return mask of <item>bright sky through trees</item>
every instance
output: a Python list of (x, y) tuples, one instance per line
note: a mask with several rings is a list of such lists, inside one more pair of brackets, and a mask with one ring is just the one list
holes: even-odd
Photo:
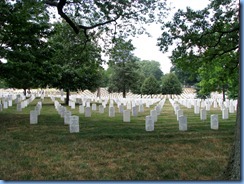
[[(137, 37), (132, 39), (133, 40), (132, 42), (133, 44), (136, 48), (134, 52), (135, 56), (136, 56), (143, 60), (154, 60), (160, 62), (161, 66), (161, 69), (163, 72), (165, 74), (170, 72), (170, 68), (172, 65), (170, 59), (168, 58), (171, 54), (171, 50), (167, 53), (163, 54), (163, 53), (159, 51), (159, 47), (155, 45), (157, 44), (157, 38), (159, 38), (162, 33), (161, 28), (160, 30), (161, 25), (153, 23), (152, 25), (148, 26), (147, 30), (151, 35), (153, 37), (149, 37), (146, 35), (141, 35)], [(204, 8), (208, 5), (209, 1), (210, 0), (200, 0), (202, 1), (196, 0), (167, 0), (167, 3), (171, 3), (172, 7), (175, 7), (172, 12), (168, 19), (165, 21), (169, 21), (177, 10), (180, 9), (184, 9), (188, 6), (196, 10), (200, 10)]]

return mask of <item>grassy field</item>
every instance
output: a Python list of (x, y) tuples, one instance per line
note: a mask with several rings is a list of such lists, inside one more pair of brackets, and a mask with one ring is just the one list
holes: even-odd
[[(151, 132), (145, 132), (145, 116), (150, 114), (150, 110), (155, 107), (145, 108), (145, 113), (139, 113), (137, 117), (131, 117), (131, 123), (124, 123), (122, 120), (122, 114), (118, 113), (118, 109), (116, 107), (116, 117), (108, 117), (108, 108), (106, 108), (104, 114), (92, 111), (92, 117), (88, 118), (78, 112), (78, 105), (72, 112), (73, 115), (79, 115), (80, 119), (80, 133), (69, 134), (69, 127), (64, 122), (55, 109), (53, 103), (49, 98), (45, 98), (37, 126), (29, 123), (29, 113), (34, 107), (40, 99), (36, 99), (27, 107), (20, 112), (16, 112), (16, 104), (0, 112), (0, 179), (5, 180), (219, 180), (221, 175), (227, 164), (229, 154), (233, 140), (235, 119), (236, 114), (229, 114), (229, 120), (222, 120), (220, 109), (212, 109), (208, 114), (208, 118), (205, 122), (201, 121), (199, 115), (195, 115), (193, 109), (188, 109), (181, 106), (188, 121), (188, 131), (182, 133), (178, 129), (178, 123), (172, 107), (168, 100), (166, 102), (155, 126), (155, 131)], [(219, 114), (219, 130), (210, 130), (210, 114)]]

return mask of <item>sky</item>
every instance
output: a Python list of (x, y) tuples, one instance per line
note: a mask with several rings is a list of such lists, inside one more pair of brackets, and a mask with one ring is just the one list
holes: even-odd
[[(141, 35), (136, 37), (131, 40), (133, 44), (136, 48), (134, 52), (134, 55), (143, 60), (154, 60), (159, 62), (161, 66), (161, 69), (163, 72), (165, 74), (170, 72), (170, 68), (172, 65), (170, 59), (168, 58), (171, 54), (171, 52), (163, 53), (159, 51), (159, 47), (155, 45), (158, 43), (157, 42), (157, 38), (159, 38), (162, 33), (160, 24), (151, 24), (147, 29), (147, 30), (152, 36), (153, 37), (149, 37), (146, 35)], [(200, 10), (207, 6), (209, 4), (209, 0), (167, 0), (167, 3), (171, 2), (172, 3), (172, 7), (175, 7), (171, 13), (171, 16), (168, 17), (170, 18), (165, 21), (169, 21), (171, 17), (174, 13), (175, 12), (179, 9), (184, 9), (188, 6), (196, 10)]]

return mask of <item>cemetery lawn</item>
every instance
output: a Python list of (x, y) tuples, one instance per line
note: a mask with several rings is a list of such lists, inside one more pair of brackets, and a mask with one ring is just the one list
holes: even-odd
[[(22, 112), (17, 112), (15, 104), (11, 107), (0, 112), (0, 179), (5, 180), (222, 180), (221, 175), (227, 164), (230, 151), (233, 140), (236, 114), (229, 114), (229, 119), (223, 121), (220, 109), (215, 109), (211, 106), (211, 111), (207, 111), (207, 118), (204, 122), (200, 120), (200, 115), (195, 115), (193, 107), (190, 109), (180, 106), (187, 118), (188, 124), (188, 131), (184, 132), (180, 132), (176, 116), (171, 105), (167, 99), (158, 120), (155, 124), (155, 131), (151, 132), (145, 132), (145, 116), (149, 115), (154, 106), (145, 109), (145, 113), (138, 113), (138, 117), (131, 117), (131, 123), (123, 123), (123, 118), (116, 106), (116, 117), (108, 117), (108, 106), (105, 110), (105, 113), (100, 115), (98, 111), (92, 111), (92, 117), (88, 118), (78, 112), (78, 104), (76, 104), (76, 109), (72, 110), (72, 115), (79, 115), (80, 121), (80, 132), (71, 134), (69, 131), (69, 126), (64, 125), (64, 120), (59, 115), (54, 107), (54, 103), (50, 99), (46, 97), (42, 106), (41, 114), (38, 118), (38, 124), (34, 125), (30, 125), (29, 114), (40, 99), (36, 99), (27, 107), (22, 110)], [(219, 130), (210, 130), (210, 114), (218, 114), (219, 122)]]

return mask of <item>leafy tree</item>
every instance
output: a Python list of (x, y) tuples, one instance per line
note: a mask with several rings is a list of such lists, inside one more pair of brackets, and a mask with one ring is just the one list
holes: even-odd
[(182, 69), (174, 65), (170, 68), (170, 72), (175, 74), (181, 83), (187, 86), (193, 86), (197, 83), (199, 82), (197, 78), (198, 78), (198, 75), (197, 74), (193, 74), (186, 70), (182, 70)]
[(48, 59), (48, 44), (46, 43), (46, 39), (50, 33), (50, 26), (48, 22), (49, 18), (47, 13), (41, 3), (33, 1), (27, 0), (22, 1), (16, 1), (14, 4), (9, 1), (1, 1), (0, 5), (2, 13), (0, 19), (1, 26), (0, 41), (1, 46), (0, 49), (0, 58), (5, 58), (7, 61), (7, 63), (0, 63), (1, 72), (0, 77), (5, 80), (9, 87), (22, 88), (26, 95), (26, 89), (32, 88), (46, 85), (42, 81), (43, 76), (42, 74), (43, 62)]
[[(165, 17), (167, 8), (166, 9), (166, 4), (164, 1), (150, 0), (138, 1), (122, 0), (124, 1), (118, 0), (110, 1), (98, 0), (84, 1), (86, 2), (63, 0), (44, 0), (43, 2), (52, 7), (56, 8), (58, 13), (72, 28), (76, 33), (83, 32), (87, 37), (92, 35), (95, 27), (98, 31), (105, 31), (109, 35), (113, 35), (119, 33), (124, 35), (128, 35), (128, 33), (139, 34), (143, 33), (145, 30), (141, 25), (150, 23), (155, 22), (161, 22), (164, 17)], [(137, 27), (141, 27), (138, 30)], [(157, 12), (157, 15), (154, 13)]]
[(126, 42), (123, 38), (119, 38), (118, 40), (117, 38), (114, 46), (110, 51), (110, 65), (112, 69), (112, 74), (110, 80), (110, 84), (109, 91), (113, 91), (122, 92), (125, 99), (126, 95), (126, 91), (127, 93), (131, 88), (138, 80), (138, 74), (136, 71), (138, 68), (136, 61), (137, 58), (133, 55), (132, 51), (134, 50), (134, 46), (132, 45), (131, 40), (127, 41)]
[[(239, 43), (240, 45), (239, 37), (240, 33), (239, 32), (240, 26), (239, 22), (240, 16), (240, 1), (228, 0), (219, 0), (217, 1), (212, 1), (207, 7), (202, 10), (197, 11), (187, 8), (186, 12), (180, 10), (174, 15), (174, 19), (170, 22), (165, 23), (162, 27), (163, 33), (159, 40), (158, 44), (163, 52), (168, 50), (169, 45), (176, 43), (178, 44), (172, 53), (171, 59), (173, 64), (184, 70), (188, 70), (193, 73), (199, 73), (201, 90), (208, 91), (208, 88), (212, 90), (218, 90), (222, 87), (224, 101), (226, 88), (231, 84), (231, 88), (239, 90), (238, 100), (240, 103), (240, 89), (238, 85), (238, 77), (240, 73), (239, 60)], [(238, 103), (237, 119), (236, 123), (235, 138), (229, 164), (225, 176), (229, 179), (240, 180), (240, 104)]]
[(161, 80), (161, 78), (163, 75), (163, 73), (160, 68), (160, 63), (156, 61), (152, 60), (151, 61), (147, 60), (141, 60), (143, 61), (138, 61), (139, 66), (140, 68), (140, 72), (143, 73), (146, 78), (147, 78), (152, 75), (157, 79), (155, 80)]
[(173, 94), (180, 95), (182, 92), (182, 87), (180, 82), (176, 75), (173, 73), (168, 73), (170, 74), (165, 74), (162, 78), (162, 84), (161, 91), (162, 89), (162, 94), (168, 94), (172, 95)]
[[(227, 87), (230, 80), (236, 80), (235, 74), (238, 73), (238, 69), (239, 61), (238, 57), (239, 39), (238, 5), (236, 1), (232, 0), (226, 0), (222, 1), (212, 1), (209, 6), (201, 10), (197, 11), (187, 8), (186, 12), (179, 10), (174, 16), (173, 21), (163, 24), (162, 30), (164, 31), (158, 43), (162, 51), (167, 51), (169, 46), (177, 41), (177, 47), (173, 50), (171, 58), (174, 65), (184, 70), (186, 70), (192, 73), (198, 73), (200, 78), (204, 82), (200, 82), (199, 85), (203, 91), (211, 90), (212, 91), (223, 91), (223, 99)], [(208, 80), (211, 76), (212, 81)], [(217, 85), (214, 81), (218, 81)]]
[(94, 90), (100, 85), (102, 73), (102, 69), (100, 65), (102, 61), (100, 53), (101, 50), (95, 42), (90, 42), (86, 44), (85, 48), (83, 44), (85, 41), (85, 35), (83, 34), (76, 35), (66, 24), (62, 23), (57, 23), (54, 30), (55, 34), (49, 39), (50, 45), (52, 49), (52, 54), (51, 61), (49, 61), (51, 67), (46, 69), (46, 73), (49, 73), (51, 79), (49, 82), (50, 86), (66, 90), (66, 104), (68, 104), (70, 91), (85, 90), (85, 89)]
[(151, 95), (151, 98), (153, 94), (158, 94), (160, 91), (160, 87), (156, 78), (152, 75), (147, 78), (145, 80), (141, 88), (142, 95), (143, 94)]

